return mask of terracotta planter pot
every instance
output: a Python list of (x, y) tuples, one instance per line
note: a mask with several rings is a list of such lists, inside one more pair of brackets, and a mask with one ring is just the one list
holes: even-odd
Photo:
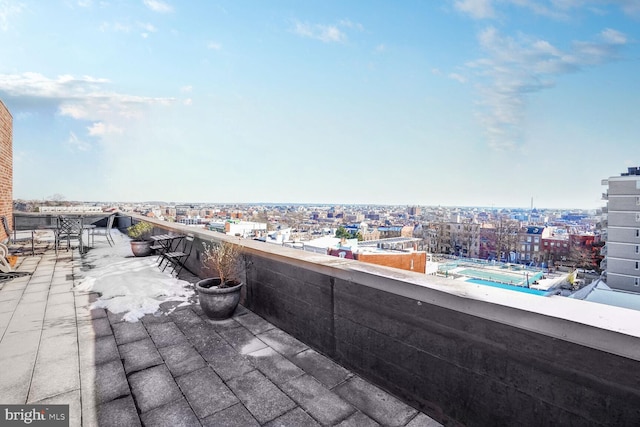
[(220, 284), (220, 278), (207, 278), (196, 283), (196, 289), (199, 295), (199, 299), (200, 305), (205, 313), (210, 319), (217, 320), (222, 320), (231, 317), (239, 302), (240, 298), (240, 294), (243, 283), (230, 287), (220, 289), (215, 287)]
[(130, 241), (131, 249), (134, 256), (138, 257), (142, 257), (150, 255), (152, 251), (151, 248), (151, 241)]

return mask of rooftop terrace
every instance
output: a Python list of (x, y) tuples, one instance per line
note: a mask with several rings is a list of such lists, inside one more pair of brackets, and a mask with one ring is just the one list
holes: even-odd
[[(344, 425), (368, 425), (362, 419), (384, 425), (422, 425), (432, 418), (445, 425), (640, 425), (640, 312), (554, 296), (548, 298), (373, 265), (246, 240), (231, 239), (245, 250), (246, 292), (243, 309), (225, 326), (204, 321), (196, 305), (189, 305), (164, 316), (145, 316), (140, 323), (129, 324), (99, 310), (88, 311), (91, 295), (70, 291), (81, 273), (82, 257), (50, 259), (50, 254), (24, 258), (21, 268), (34, 268), (34, 275), (7, 283), (0, 296), (14, 314), (0, 316), (7, 328), (0, 343), (0, 357), (7, 357), (9, 366), (20, 366), (30, 359), (30, 374), (9, 373), (18, 392), (8, 392), (2, 381), (0, 400), (14, 396), (43, 399), (69, 392), (81, 400), (83, 420), (104, 419), (100, 408), (121, 405), (140, 417), (179, 402), (200, 417), (170, 366), (158, 337), (179, 337), (165, 347), (185, 346), (215, 374), (239, 403), (228, 408), (244, 409), (260, 423), (273, 421), (257, 416), (255, 395), (243, 394), (266, 387), (261, 396), (286, 396), (294, 405), (281, 415), (306, 417), (321, 424), (330, 424), (315, 404), (333, 402), (331, 413), (347, 414), (334, 422)], [(49, 349), (66, 327), (78, 342), (76, 361), (57, 364), (56, 371), (79, 369), (71, 388), (36, 394), (41, 387), (62, 387), (66, 373), (57, 382), (39, 376), (52, 356), (66, 351), (62, 348)], [(103, 401), (97, 366), (122, 365), (113, 378), (124, 378), (127, 385)], [(140, 407), (137, 394), (153, 381), (175, 391), (169, 401)], [(152, 220), (158, 231), (193, 232), (199, 249), (203, 241), (230, 240), (220, 234)], [(249, 370), (229, 379), (215, 363), (225, 363), (230, 357), (245, 360)], [(24, 353), (8, 340), (10, 328), (28, 333)], [(83, 366), (93, 367), (96, 397), (83, 397), (83, 388), (94, 380), (83, 378)], [(145, 368), (127, 368), (138, 353), (155, 362)], [(272, 366), (285, 366), (285, 373), (300, 368), (300, 375), (276, 379)], [(199, 275), (201, 251), (195, 250), (186, 265)], [(214, 357), (199, 347), (206, 343), (226, 349), (222, 356)], [(131, 382), (143, 372), (160, 372), (152, 381)], [(306, 355), (331, 368), (312, 368), (300, 359)], [(342, 372), (334, 382), (327, 383), (320, 372)], [(48, 309), (72, 298), (73, 310)], [(40, 307), (39, 316), (25, 317), (32, 307)], [(132, 217), (119, 217), (119, 227), (126, 227)], [(281, 344), (268, 339), (270, 335), (284, 336)], [(170, 328), (169, 334), (156, 334), (154, 328)], [(44, 274), (38, 272), (42, 263), (50, 269)], [(147, 345), (139, 350), (126, 351), (134, 345)], [(307, 425), (293, 420), (284, 425)], [(192, 360), (190, 355), (180, 355), (177, 359)], [(24, 379), (32, 378), (27, 386), (20, 386)], [(287, 349), (289, 341), (297, 351)], [(383, 401), (397, 406), (384, 407)]]
[[(92, 275), (90, 257), (80, 255), (77, 249), (56, 256), (46, 239), (38, 247), (39, 255), (21, 257), (16, 270), (33, 273), (0, 284), (0, 364), (3, 374), (0, 383), (0, 401), (4, 404), (70, 404), (71, 426), (181, 426), (325, 425), (356, 426), (366, 425), (431, 426), (440, 425), (429, 417), (334, 362), (242, 306), (230, 320), (214, 322), (206, 319), (197, 303), (165, 302), (156, 314), (148, 314), (135, 323), (123, 321), (123, 316), (91, 306), (99, 295), (74, 288), (83, 277)], [(158, 274), (152, 258), (147, 258), (145, 274)], [(181, 278), (194, 282), (197, 277), (187, 274)], [(128, 247), (128, 242), (120, 236), (117, 243)], [(96, 247), (107, 245), (105, 240), (96, 240)], [(136, 263), (136, 274), (140, 276), (140, 264)]]

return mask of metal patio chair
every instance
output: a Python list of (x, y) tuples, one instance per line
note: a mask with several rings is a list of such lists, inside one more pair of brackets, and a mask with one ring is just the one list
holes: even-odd
[(58, 220), (57, 227), (54, 231), (55, 237), (55, 251), (57, 256), (60, 245), (63, 240), (67, 240), (67, 251), (71, 248), (71, 239), (78, 240), (79, 248), (80, 252), (83, 252), (83, 217), (58, 216)]
[(23, 252), (25, 248), (18, 246), (21, 244), (26, 242), (30, 243), (31, 249), (31, 254), (35, 256), (35, 230), (26, 230), (20, 231), (21, 235), (18, 237), (18, 232), (15, 228), (15, 222), (13, 233), (9, 228), (8, 221), (5, 216), (0, 216), (0, 222), (2, 222), (3, 227), (8, 238), (7, 246), (14, 252), (16, 251)]
[(183, 239), (183, 244), (181, 250), (170, 251), (163, 254), (158, 267), (162, 266), (163, 262), (165, 262), (164, 268), (161, 268), (163, 272), (169, 264), (173, 264), (173, 269), (171, 271), (172, 275), (175, 271), (177, 277), (184, 267), (184, 265), (190, 254), (192, 250), (194, 239), (195, 239), (193, 234), (189, 234)]
[(111, 234), (111, 230), (113, 226), (116, 215), (115, 213), (108, 216), (106, 228), (96, 228), (91, 230), (92, 234), (92, 238), (97, 235), (100, 236), (105, 236), (106, 239), (110, 246), (113, 246), (115, 243)]

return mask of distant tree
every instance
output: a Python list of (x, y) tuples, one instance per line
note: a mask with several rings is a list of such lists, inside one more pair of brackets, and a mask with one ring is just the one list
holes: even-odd
[(501, 218), (495, 225), (496, 234), (496, 256), (499, 261), (502, 257), (503, 254), (508, 261), (510, 253), (516, 250), (518, 242), (518, 233), (520, 229), (520, 225), (518, 221), (514, 220)]
[(351, 238), (351, 234), (350, 232), (346, 230), (344, 226), (339, 226), (337, 230), (336, 229), (335, 237), (342, 239), (343, 238), (347, 239)]
[(583, 246), (576, 245), (571, 247), (568, 258), (571, 263), (577, 268), (593, 269), (597, 267), (594, 261), (594, 251), (587, 247)]
[(465, 255), (468, 257), (477, 256), (477, 255), (473, 250), (476, 246), (478, 242), (479, 236), (479, 227), (477, 227), (472, 224), (465, 224), (463, 227), (463, 231), (461, 235), (461, 247), (466, 251)]
[(342, 239), (342, 238), (347, 239), (358, 239), (356, 240), (361, 241), (363, 240), (363, 236), (362, 235), (359, 231), (354, 233), (353, 233), (349, 231), (343, 226), (339, 226), (337, 230), (336, 229), (335, 237)]

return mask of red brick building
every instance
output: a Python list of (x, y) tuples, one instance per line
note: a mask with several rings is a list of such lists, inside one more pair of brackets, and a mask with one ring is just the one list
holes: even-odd
[[(13, 229), (13, 196), (12, 191), (13, 181), (12, 138), (12, 116), (1, 100), (0, 102), (0, 216), (4, 216), (8, 219), (9, 228)], [(3, 227), (0, 227), (0, 242), (8, 238)]]
[(424, 274), (426, 270), (426, 252), (420, 251), (415, 251), (413, 252), (385, 253), (370, 253), (364, 252), (355, 254), (355, 258), (359, 261), (374, 264), (397, 268), (410, 271), (418, 272)]

